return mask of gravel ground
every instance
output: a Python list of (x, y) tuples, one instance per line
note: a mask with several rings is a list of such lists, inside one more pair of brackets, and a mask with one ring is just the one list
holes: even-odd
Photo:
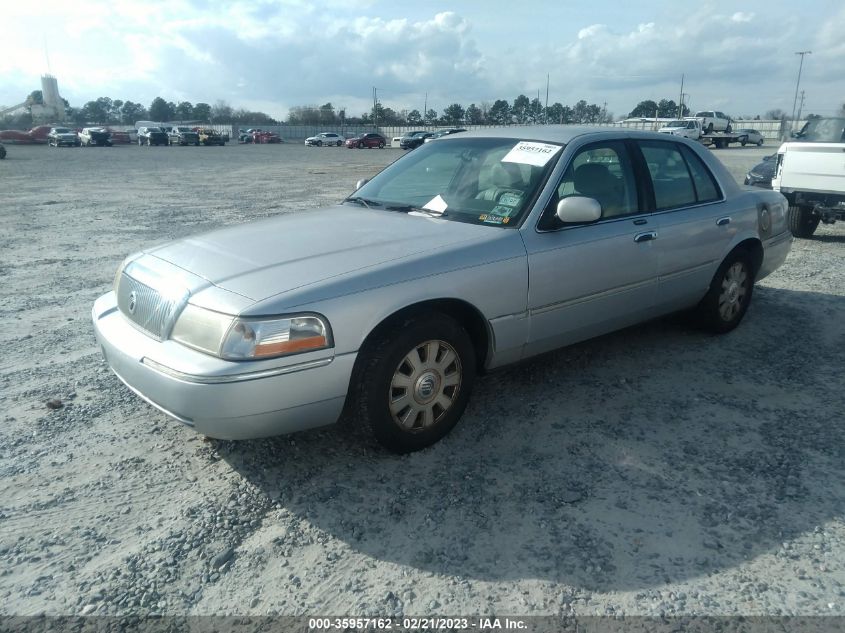
[[(845, 614), (845, 467), (842, 370), (845, 365), (845, 224), (819, 228), (816, 239), (796, 241), (785, 266), (759, 284), (744, 325), (728, 336), (708, 337), (673, 319), (661, 320), (575, 346), (482, 378), (456, 431), (433, 448), (403, 458), (366, 449), (336, 427), (266, 441), (208, 442), (140, 401), (109, 372), (95, 344), (89, 313), (93, 300), (107, 290), (124, 255), (162, 241), (278, 213), (301, 212), (341, 199), (361, 179), (397, 157), (399, 151), (290, 146), (56, 148), (13, 146), (0, 166), (0, 596), (0, 614), (579, 614), (772, 614)], [(737, 177), (774, 148), (717, 150)]]

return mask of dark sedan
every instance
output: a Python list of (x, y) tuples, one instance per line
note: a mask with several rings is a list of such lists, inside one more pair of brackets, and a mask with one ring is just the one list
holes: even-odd
[(744, 181), (744, 185), (750, 185), (763, 188), (772, 189), (772, 180), (774, 176), (777, 165), (777, 154), (772, 154), (764, 158), (762, 162), (754, 166), (747, 174)]
[(346, 140), (345, 144), (347, 148), (376, 148), (383, 149), (386, 144), (386, 138), (380, 134), (376, 133), (362, 133), (355, 137)]
[(422, 145), (425, 139), (431, 137), (435, 133), (428, 131), (414, 131), (405, 135), (400, 138), (400, 148), (405, 149), (413, 149)]

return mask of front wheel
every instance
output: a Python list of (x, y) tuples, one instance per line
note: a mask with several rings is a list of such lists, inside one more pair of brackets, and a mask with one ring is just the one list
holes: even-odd
[(357, 365), (351, 395), (351, 413), (354, 423), (387, 449), (399, 453), (407, 453), (430, 446), (446, 435), (456, 424), (465, 410), (475, 378), (475, 352), (468, 333), (457, 321), (441, 313), (429, 312), (408, 318), (379, 334), (365, 346)]
[(795, 237), (804, 238), (811, 238), (820, 223), (820, 217), (812, 212), (811, 208), (792, 205), (788, 207), (787, 216), (787, 221), (790, 230)]
[(357, 146), (359, 149), (363, 149), (364, 148), (364, 144), (363, 142), (359, 142), (357, 145)]
[(384, 149), (385, 145), (385, 143), (383, 142), (379, 142), (378, 147), (380, 149)]
[(337, 147), (341, 147), (343, 143), (342, 141), (339, 141), (336, 143)]
[(745, 251), (736, 251), (727, 257), (720, 266), (711, 282), (709, 290), (696, 309), (700, 324), (707, 330), (717, 333), (726, 333), (738, 326), (747, 311), (752, 296), (754, 280), (754, 271), (751, 259)]
[(321, 147), (322, 145), (322, 141), (318, 141), (314, 144), (318, 147)]

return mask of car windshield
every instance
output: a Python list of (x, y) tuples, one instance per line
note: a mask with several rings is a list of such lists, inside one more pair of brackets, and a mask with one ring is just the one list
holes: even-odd
[(695, 113), (695, 117), (707, 117), (711, 116), (711, 113), (703, 111)]
[(391, 211), (408, 212), (443, 217), (448, 220), (509, 227), (516, 226), (529, 210), (559, 156), (562, 145), (502, 138), (456, 138), (447, 142), (426, 144), (391, 165), (349, 197), (346, 201)]
[(665, 127), (672, 128), (677, 128), (686, 127), (687, 123), (687, 121), (676, 120), (677, 121), (671, 121), (665, 124)]
[(807, 122), (801, 130), (794, 137), (804, 142), (819, 142), (838, 143), (845, 142), (845, 117), (838, 118), (827, 118), (813, 119)]

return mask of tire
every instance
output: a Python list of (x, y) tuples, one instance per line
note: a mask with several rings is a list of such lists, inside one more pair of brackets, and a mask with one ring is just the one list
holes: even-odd
[(754, 271), (751, 258), (746, 251), (740, 250), (733, 252), (723, 261), (711, 282), (709, 290), (696, 309), (699, 325), (709, 331), (716, 333), (726, 333), (737, 327), (746, 313), (752, 297), (754, 282)]
[(196, 141), (194, 144), (194, 146), (198, 146), (200, 145), (199, 141)]
[(5, 159), (6, 157), (6, 151), (5, 147), (1, 146), (0, 147), (0, 160)]
[(475, 354), (471, 339), (464, 328), (452, 318), (437, 312), (427, 312), (406, 318), (380, 333), (363, 348), (353, 376), (349, 414), (357, 428), (389, 450), (398, 453), (407, 453), (428, 447), (444, 437), (456, 424), (465, 410), (475, 380)]
[(343, 143), (342, 141), (339, 141), (336, 143), (337, 147), (341, 147)]
[(759, 139), (757, 143), (756, 143), (758, 147), (761, 147), (764, 143), (764, 139), (760, 138), (762, 139)]
[(359, 142), (357, 145), (358, 149), (362, 149), (364, 148), (364, 144), (363, 142)]
[(709, 123), (705, 131), (707, 134), (711, 134), (713, 131), (713, 122)]
[(385, 143), (383, 142), (379, 142), (378, 147), (380, 149), (384, 149), (385, 145)]
[(807, 239), (813, 235), (820, 222), (820, 217), (812, 213), (812, 210), (806, 207), (792, 205), (788, 207), (787, 216), (787, 221), (789, 229), (795, 237)]
[(740, 143), (742, 147), (745, 147), (747, 143), (747, 138), (744, 138), (740, 140)]
[(315, 145), (318, 147), (321, 147), (322, 145), (322, 141), (316, 141)]

